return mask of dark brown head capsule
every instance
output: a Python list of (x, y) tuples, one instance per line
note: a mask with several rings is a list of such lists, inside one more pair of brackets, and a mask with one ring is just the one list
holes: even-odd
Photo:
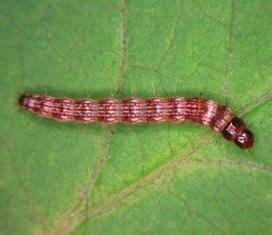
[(243, 149), (247, 149), (252, 147), (254, 142), (254, 137), (252, 133), (249, 129), (246, 128), (245, 124), (240, 118), (234, 117), (231, 121), (224, 129), (222, 133), (225, 139), (226, 139), (233, 142), (238, 146)]

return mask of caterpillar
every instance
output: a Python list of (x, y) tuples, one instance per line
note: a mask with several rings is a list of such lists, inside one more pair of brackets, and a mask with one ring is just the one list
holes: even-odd
[(146, 122), (151, 123), (170, 122), (174, 123), (189, 122), (202, 124), (210, 127), (217, 132), (221, 132), (225, 139), (234, 143), (242, 149), (248, 149), (252, 147), (254, 142), (254, 137), (252, 133), (246, 126), (244, 122), (231, 111), (228, 107), (219, 104), (214, 101), (198, 97), (157, 97), (146, 99), (142, 99), (135, 97), (131, 97), (121, 100), (113, 98), (103, 99), (98, 101), (91, 99), (74, 100), (64, 97), (56, 97), (24, 94), (19, 97), (19, 105), (29, 111), (43, 117), (52, 118), (61, 122), (74, 122), (89, 123), (96, 122), (108, 124), (121, 123), (127, 123), (134, 124)]

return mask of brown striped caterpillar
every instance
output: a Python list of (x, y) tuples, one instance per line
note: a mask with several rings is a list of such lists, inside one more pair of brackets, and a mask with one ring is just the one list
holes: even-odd
[(166, 98), (158, 97), (143, 100), (136, 97), (132, 97), (122, 100), (111, 98), (96, 101), (91, 99), (73, 100), (65, 97), (59, 98), (50, 96), (28, 95), (22, 95), (19, 99), (20, 106), (40, 116), (51, 118), (61, 122), (77, 122), (88, 123), (97, 122), (109, 124), (118, 123), (129, 123), (134, 124), (146, 122), (150, 123), (169, 122), (179, 123), (180, 122), (186, 122), (199, 123), (210, 127), (217, 132), (221, 132), (224, 138), (233, 142), (241, 148), (246, 149), (253, 147), (254, 137), (251, 131), (247, 129), (244, 122), (239, 118), (228, 108), (213, 101), (197, 97), (170, 97)]

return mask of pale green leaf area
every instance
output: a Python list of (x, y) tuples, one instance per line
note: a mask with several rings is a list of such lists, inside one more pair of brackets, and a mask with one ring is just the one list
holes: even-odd
[[(268, 0), (209, 0), (205, 1), (195, 0), (145, 0), (37, 1), (33, 0), (21, 1), (12, 0), (0, 2), (0, 131), (0, 234), (215, 234), (272, 234), (272, 226), (272, 43), (272, 2)], [(134, 95), (143, 98), (157, 96), (201, 96), (227, 105), (243, 118), (255, 135), (256, 141), (253, 149), (246, 151), (223, 139), (221, 135), (204, 126), (191, 124), (150, 124), (130, 125), (120, 124), (111, 126), (95, 124), (63, 123), (38, 117), (18, 108), (17, 97), (22, 93), (44, 94), (70, 97), (76, 99), (88, 97), (96, 99), (111, 97), (123, 98)]]

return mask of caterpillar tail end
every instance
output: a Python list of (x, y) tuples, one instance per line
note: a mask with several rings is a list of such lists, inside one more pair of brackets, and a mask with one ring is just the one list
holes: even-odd
[(20, 95), (20, 97), (18, 99), (18, 103), (21, 107), (25, 108), (27, 106), (28, 98), (29, 100), (29, 95), (28, 95), (22, 94), (24, 95)]

